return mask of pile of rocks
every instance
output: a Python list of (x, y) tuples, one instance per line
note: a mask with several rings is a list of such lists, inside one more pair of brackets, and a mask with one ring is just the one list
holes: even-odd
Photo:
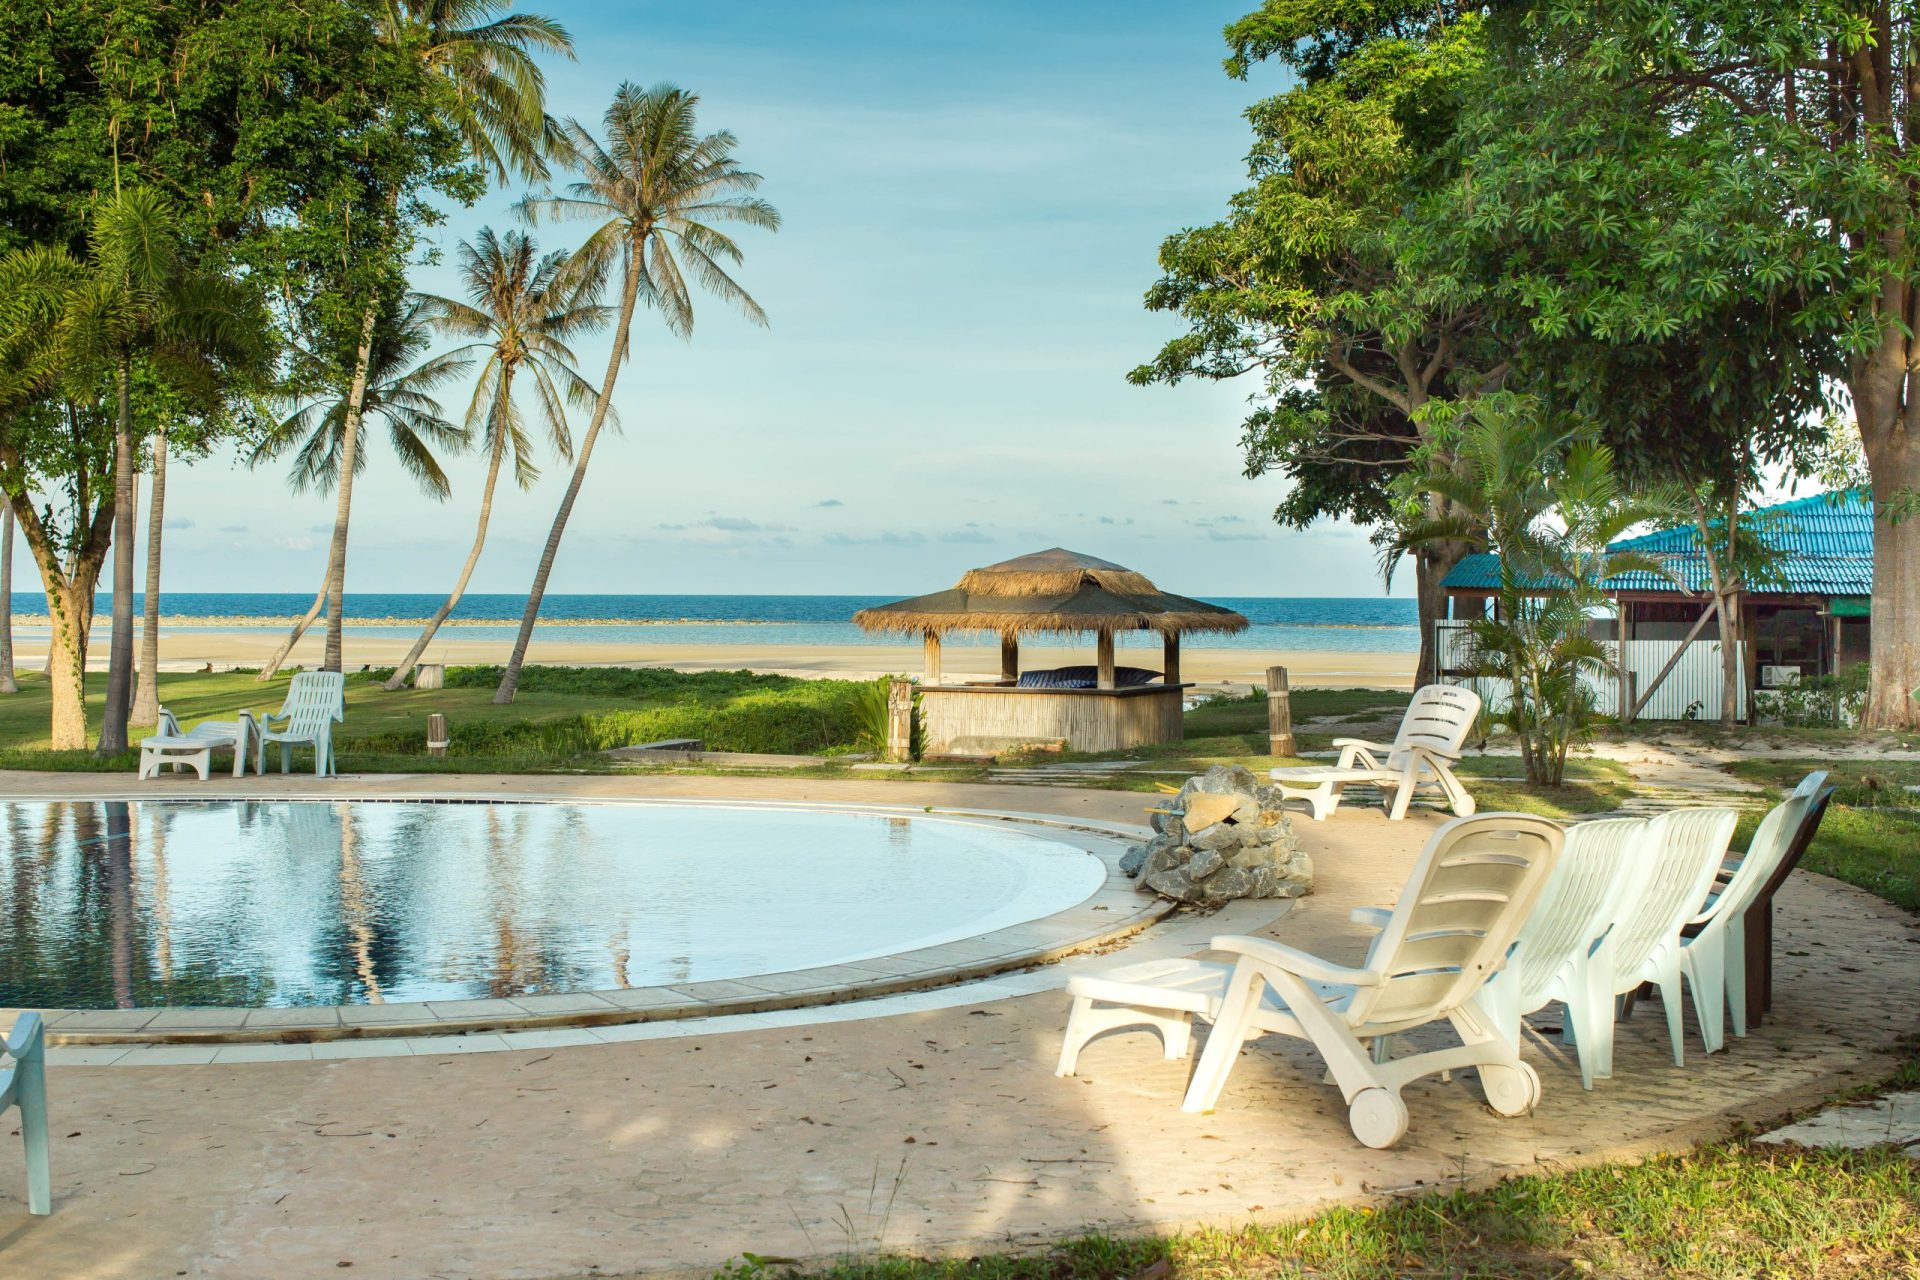
[[(1133, 846), (1121, 861), (1122, 870), (1139, 880), (1141, 890), (1188, 903), (1215, 905), (1237, 898), (1292, 898), (1311, 892), (1313, 877), (1311, 860), (1302, 850), (1277, 787), (1263, 784), (1245, 767), (1217, 765), (1201, 776), (1188, 780), (1151, 819), (1156, 835), (1148, 844)], [(1196, 794), (1225, 799), (1194, 802)], [(1196, 829), (1188, 830), (1189, 815), (1195, 820)]]

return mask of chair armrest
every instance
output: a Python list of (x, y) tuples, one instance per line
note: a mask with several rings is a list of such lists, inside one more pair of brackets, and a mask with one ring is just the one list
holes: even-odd
[(1363, 906), (1351, 909), (1349, 918), (1350, 922), (1377, 930), (1383, 930), (1392, 917), (1392, 908)]
[(1385, 744), (1354, 738), (1334, 738), (1331, 744), (1336, 747), (1356, 747), (1372, 752), (1390, 753), (1393, 749), (1392, 744)]
[(1306, 980), (1362, 986), (1378, 985), (1381, 977), (1372, 971), (1331, 963), (1303, 951), (1264, 939), (1242, 936), (1215, 936), (1210, 943), (1211, 949), (1265, 963)]
[(180, 736), (183, 732), (175, 714), (165, 707), (159, 707), (155, 726), (158, 733), (163, 736)]
[(1419, 764), (1428, 761), (1433, 761), (1448, 765), (1459, 762), (1461, 756), (1440, 751), (1429, 746), (1414, 744), (1408, 747), (1410, 763)]
[(1382, 767), (1374, 752), (1391, 753), (1391, 746), (1350, 738), (1340, 738), (1333, 741), (1333, 745), (1339, 749), (1337, 768), (1353, 768), (1356, 760), (1363, 762), (1366, 768), (1378, 770)]
[(43, 1024), (41, 1015), (36, 1012), (27, 1012), (19, 1015), (6, 1041), (0, 1047), (9, 1056), (17, 1060), (23, 1060), (41, 1046), (43, 1035)]

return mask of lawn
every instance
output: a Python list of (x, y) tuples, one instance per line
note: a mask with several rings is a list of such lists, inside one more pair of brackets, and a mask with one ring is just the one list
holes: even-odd
[[(740, 672), (680, 673), (656, 669), (528, 667), (514, 703), (500, 707), (491, 702), (499, 669), (488, 667), (451, 668), (445, 690), (382, 690), (383, 672), (355, 673), (347, 678), (347, 715), (338, 737), (341, 769), (358, 772), (431, 770), (508, 772), (606, 767), (600, 753), (609, 748), (669, 738), (700, 738), (712, 749), (812, 754), (854, 751), (871, 731), (874, 683), (805, 679)], [(21, 693), (0, 699), (0, 768), (132, 770), (134, 753), (116, 757), (48, 750), (49, 697), (44, 677), (30, 672), (20, 677)], [(186, 726), (204, 719), (231, 719), (243, 708), (259, 713), (280, 707), (289, 676), (262, 683), (251, 672), (162, 674), (160, 699)], [(425, 755), (427, 716), (435, 711), (447, 715), (452, 736), (447, 758)], [(104, 696), (104, 674), (88, 677), (89, 721), (97, 729)]]

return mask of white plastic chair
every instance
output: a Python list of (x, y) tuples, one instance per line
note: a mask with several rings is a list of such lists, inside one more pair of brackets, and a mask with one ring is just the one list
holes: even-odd
[(1338, 807), (1344, 787), (1351, 783), (1374, 783), (1387, 795), (1389, 817), (1403, 819), (1417, 788), (1438, 787), (1457, 816), (1474, 814), (1475, 802), (1451, 772), (1480, 713), (1481, 699), (1473, 690), (1451, 685), (1428, 685), (1416, 692), (1391, 745), (1350, 738), (1333, 740), (1340, 753), (1337, 765), (1276, 768), (1270, 774), (1286, 798), (1306, 801), (1315, 820), (1323, 820)]
[[(334, 755), (331, 742), (331, 724), (344, 721), (344, 674), (336, 672), (299, 672), (292, 677), (280, 712), (262, 716), (256, 738), (256, 772), (264, 774), (265, 748), (270, 741), (281, 744), (282, 773), (290, 772), (293, 744), (310, 744), (314, 750), (316, 775), (331, 775), (334, 771)], [(285, 722), (278, 729), (274, 722)]]
[[(1642, 885), (1636, 869), (1636, 847), (1648, 824), (1641, 818), (1585, 820), (1569, 828), (1562, 857), (1533, 911), (1522, 928), (1506, 967), (1489, 981), (1479, 1000), (1517, 1049), (1521, 1040), (1524, 1016), (1558, 999), (1586, 1014), (1593, 1004), (1581, 999), (1589, 979), (1586, 969), (1594, 952), (1617, 919), (1638, 902)], [(1598, 1035), (1580, 1032), (1570, 1011), (1563, 1035), (1578, 1050), (1583, 1088), (1593, 1088)]]
[[(1390, 1147), (1405, 1133), (1409, 1115), (1400, 1094), (1407, 1082), (1435, 1072), (1476, 1066), (1489, 1104), (1502, 1115), (1521, 1115), (1538, 1102), (1540, 1080), (1475, 999), (1485, 980), (1500, 967), (1560, 854), (1564, 832), (1551, 821), (1524, 815), (1497, 814), (1451, 821), (1431, 838), (1361, 968), (1339, 965), (1263, 938), (1217, 937), (1211, 947), (1236, 956), (1231, 966), (1195, 960), (1158, 961), (1074, 979), (1068, 985), (1074, 999), (1057, 1074), (1072, 1075), (1086, 1041), (1103, 1030), (1133, 1024), (1159, 1028), (1169, 1057), (1181, 1056), (1193, 1014), (1215, 1023), (1182, 1104), (1187, 1111), (1212, 1110), (1245, 1041), (1272, 1033), (1306, 1038), (1320, 1051), (1349, 1106), (1350, 1125), (1358, 1140), (1371, 1147)], [(1458, 1046), (1390, 1058), (1387, 1037), (1445, 1018), (1462, 1041)]]
[(1581, 1056), (1583, 1077), (1611, 1077), (1615, 1022), (1615, 998), (1651, 982), (1661, 993), (1675, 1065), (1684, 1065), (1681, 930), (1705, 901), (1737, 824), (1737, 812), (1727, 808), (1690, 808), (1663, 813), (1649, 820), (1634, 844), (1628, 873), (1638, 887), (1636, 898), (1625, 904), (1584, 967), (1586, 982), (1570, 981), (1563, 992), (1569, 1023)]
[(144, 780), (157, 776), (162, 768), (193, 768), (203, 782), (208, 777), (212, 750), (232, 748), (234, 754), (233, 777), (244, 777), (245, 761), (253, 748), (250, 741), (261, 732), (250, 711), (241, 710), (236, 721), (206, 721), (184, 731), (173, 712), (163, 706), (158, 711), (157, 733), (141, 741), (138, 778)]
[(43, 1022), (39, 1013), (20, 1013), (6, 1041), (0, 1044), (0, 1054), (9, 1064), (0, 1068), (0, 1115), (10, 1108), (18, 1108), (27, 1168), (28, 1208), (31, 1215), (48, 1215), (51, 1207), (51, 1183), (45, 1077)]
[(1757, 828), (1746, 853), (1700, 911), (1682, 928), (1681, 969), (1692, 991), (1697, 1020), (1706, 1052), (1713, 1053), (1724, 1047), (1727, 1010), (1731, 1007), (1735, 1035), (1747, 1034), (1745, 916), (1759, 892), (1786, 855), (1803, 816), (1826, 781), (1826, 772), (1816, 772), (1805, 778), (1787, 800), (1770, 811)]

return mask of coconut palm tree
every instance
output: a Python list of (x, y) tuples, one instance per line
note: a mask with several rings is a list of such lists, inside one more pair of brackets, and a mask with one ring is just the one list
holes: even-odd
[(608, 415), (617, 377), (628, 353), (633, 316), (641, 301), (658, 310), (671, 334), (689, 338), (694, 320), (689, 276), (711, 294), (735, 305), (751, 322), (766, 324), (765, 312), (726, 270), (742, 260), (741, 249), (717, 224), (736, 223), (777, 231), (780, 216), (769, 203), (752, 195), (763, 179), (740, 167), (732, 155), (738, 140), (725, 130), (701, 136), (696, 127), (698, 96), (667, 84), (646, 89), (623, 82), (603, 117), (604, 144), (572, 118), (555, 127), (552, 148), (555, 162), (578, 175), (561, 193), (531, 197), (521, 205), (525, 214), (598, 222), (572, 260), (583, 279), (606, 280), (618, 267), (621, 286), (611, 354), (570, 481), (550, 529), (508, 665), (492, 701), (511, 703), (562, 536), (580, 491), (597, 437)]
[[(443, 98), (443, 121), (459, 134), (469, 154), (498, 183), (516, 175), (538, 180), (547, 174), (541, 151), (550, 123), (545, 113), (543, 75), (534, 59), (541, 52), (573, 57), (572, 39), (560, 23), (538, 14), (508, 13), (505, 0), (389, 0), (381, 37), (398, 47), (416, 48), (427, 71), (445, 79), (450, 90)], [(360, 470), (354, 459), (375, 341), (374, 328), (383, 302), (378, 296), (367, 298), (345, 404), (345, 479), (336, 492), (336, 509), (324, 582), (307, 617), (295, 627), (280, 651), (289, 652), (324, 605), (328, 611), (324, 668), (340, 671), (345, 567), (353, 478)], [(386, 193), (389, 212), (397, 210), (403, 194), (398, 186)], [(272, 677), (278, 662), (263, 668), (260, 679)]]
[(468, 302), (435, 296), (426, 300), (438, 331), (472, 340), (451, 354), (485, 358), (466, 416), (468, 431), (478, 432), (489, 457), (475, 536), (455, 585), (384, 687), (390, 691), (399, 689), (462, 596), (484, 546), (496, 484), (503, 463), (511, 453), (515, 481), (524, 491), (539, 475), (521, 409), (514, 400), (516, 378), (523, 374), (532, 386), (534, 410), (555, 453), (565, 461), (573, 458), (565, 406), (592, 402), (595, 390), (574, 368), (576, 358), (566, 343), (577, 335), (604, 323), (610, 313), (578, 276), (566, 273), (567, 253), (556, 252), (540, 257), (532, 237), (515, 231), (498, 237), (489, 227), (480, 232), (474, 244), (460, 243), (457, 258)]
[(19, 691), (15, 673), (11, 614), (13, 585), (12, 566), (14, 535), (14, 517), (10, 499), (0, 494), (0, 694), (11, 694)]
[[(455, 352), (415, 362), (433, 342), (427, 302), (411, 295), (393, 320), (377, 328), (356, 413), (350, 384), (298, 407), (264, 435), (248, 461), (255, 466), (292, 452), (294, 465), (289, 481), (294, 491), (340, 489), (367, 466), (364, 438), (368, 417), (383, 420), (397, 461), (428, 495), (444, 501), (452, 487), (434, 452), (463, 450), (471, 440), (467, 429), (448, 420), (432, 393), (463, 374), (473, 362)], [(327, 599), (325, 592), (269, 661), (267, 670), (277, 670)]]

